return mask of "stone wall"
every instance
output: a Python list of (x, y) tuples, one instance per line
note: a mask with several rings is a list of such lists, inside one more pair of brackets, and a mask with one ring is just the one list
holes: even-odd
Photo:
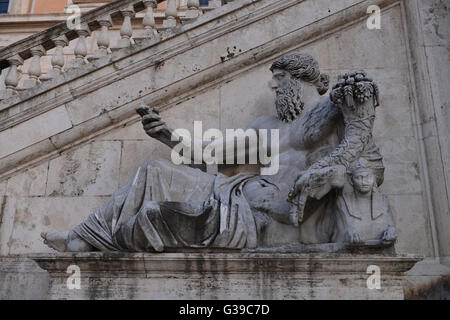
[[(382, 189), (391, 202), (399, 239), (395, 248), (398, 253), (416, 254), (447, 263), (450, 251), (448, 197), (440, 192), (449, 188), (448, 127), (449, 119), (448, 78), (448, 6), (439, 1), (378, 1), (384, 5), (380, 30), (369, 30), (366, 25), (367, 16), (354, 14), (354, 10), (364, 8), (365, 1), (346, 0), (334, 1), (310, 1), (285, 1), (286, 5), (263, 18), (212, 38), (193, 49), (168, 58), (161, 64), (140, 70), (131, 75), (75, 99), (41, 116), (38, 123), (28, 123), (23, 139), (38, 144), (42, 139), (32, 140), (43, 131), (52, 136), (92, 121), (107, 121), (105, 128), (86, 139), (64, 144), (64, 137), (49, 140), (57, 147), (57, 153), (48, 158), (40, 156), (36, 163), (4, 176), (0, 182), (0, 256), (9, 256), (51, 251), (40, 240), (39, 234), (46, 231), (72, 228), (84, 219), (111, 194), (131, 177), (141, 161), (152, 155), (170, 159), (170, 150), (146, 136), (138, 119), (132, 116), (114, 120), (114, 112), (131, 114), (135, 102), (141, 99), (153, 106), (152, 101), (159, 101), (163, 107), (162, 115), (171, 127), (193, 130), (193, 121), (202, 120), (204, 128), (244, 128), (256, 117), (274, 112), (274, 97), (268, 85), (271, 75), (269, 68), (272, 61), (285, 53), (298, 51), (309, 52), (317, 58), (323, 72), (328, 73), (332, 84), (336, 81), (338, 72), (363, 69), (380, 85), (382, 106), (377, 109), (374, 140), (381, 150), (386, 168), (385, 179)], [(13, 128), (0, 132), (9, 150), (0, 150), (1, 155), (7, 155), (22, 139), (21, 131), (7, 132)], [(417, 75), (418, 50), (425, 50), (430, 81), (426, 77)], [(227, 73), (225, 67), (246, 54), (256, 57)], [(425, 40), (413, 47), (414, 28), (417, 24), (424, 28)], [(355, 19), (347, 23), (332, 23), (331, 17), (342, 13), (355, 15)], [(173, 88), (173, 84), (181, 78), (189, 89), (178, 95)], [(217, 79), (206, 76), (206, 68), (216, 68)], [(164, 90), (172, 92), (171, 96), (159, 99)], [(194, 78), (208, 78), (197, 87)], [(220, 61), (230, 51), (236, 53), (233, 57)], [(421, 102), (427, 98), (434, 103), (425, 107)], [(429, 97), (421, 97), (421, 89), (426, 90)], [(136, 53), (137, 59), (150, 52)], [(47, 133), (54, 126), (64, 126)]]

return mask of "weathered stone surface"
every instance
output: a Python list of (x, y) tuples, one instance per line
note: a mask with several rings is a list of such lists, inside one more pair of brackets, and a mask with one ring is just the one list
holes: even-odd
[(122, 155), (121, 159), (120, 178), (120, 185), (123, 185), (127, 183), (141, 163), (150, 156), (157, 158), (158, 157), (166, 159), (170, 159), (170, 149), (156, 141), (123, 141)]
[(71, 127), (72, 125), (68, 117), (66, 109), (64, 107), (60, 107), (29, 120), (9, 129), (0, 132), (0, 158), (4, 157), (30, 145), (50, 137)]
[(431, 233), (429, 229), (429, 222), (426, 216), (422, 197), (421, 193), (416, 195), (390, 195), (389, 200), (393, 208), (395, 221), (399, 235), (398, 240), (395, 246), (397, 252), (416, 252), (421, 255), (426, 256), (432, 255), (431, 237)]
[(422, 25), (423, 23), (423, 44), (428, 47), (433, 46), (444, 46), (448, 45), (448, 41), (450, 38), (450, 23), (448, 19), (449, 12), (448, 4), (438, 0), (425, 0), (420, 2), (419, 9)]
[(105, 134), (98, 137), (97, 140), (104, 140), (108, 141), (110, 140), (115, 141), (119, 141), (134, 140), (132, 141), (141, 140), (149, 140), (148, 135), (142, 129), (142, 124), (139, 118), (129, 123), (124, 124), (117, 128), (112, 130)]
[(22, 173), (11, 177), (8, 181), (8, 186), (6, 194), (8, 196), (22, 197), (25, 196), (44, 196), (46, 188), (47, 181), (48, 167), (48, 162), (44, 162), (44, 163), (36, 167), (29, 169)]
[(385, 175), (385, 182), (382, 187), (383, 192), (389, 195), (392, 194), (420, 194), (422, 190), (421, 185), (419, 169), (417, 163), (412, 163), (412, 162), (407, 165), (403, 164), (391, 164), (386, 168)]
[(445, 1), (427, 0), (423, 1), (413, 0), (404, 2), (406, 29), (406, 34), (409, 41), (410, 54), (412, 62), (411, 68), (412, 88), (414, 94), (412, 104), (415, 108), (413, 115), (418, 126), (417, 135), (422, 152), (420, 164), (423, 172), (424, 196), (427, 201), (426, 210), (430, 224), (430, 233), (433, 240), (432, 244), (434, 256), (447, 265), (450, 265), (450, 239), (448, 231), (449, 225), (448, 213), (450, 212), (450, 199), (449, 152), (448, 109), (450, 98), (450, 92), (448, 78), (448, 47), (450, 39), (448, 35), (448, 18), (449, 12), (448, 5)]
[(42, 243), (40, 236), (40, 232), (47, 232), (51, 230), (64, 230), (67, 225), (76, 225), (82, 221), (97, 207), (105, 200), (105, 197), (51, 197), (47, 198), (43, 197), (22, 198), (8, 197), (6, 203), (4, 210), (3, 219), (0, 232), (1, 255), (9, 255), (26, 254), (34, 252), (50, 252), (51, 250)]
[(38, 164), (43, 161), (48, 161), (48, 157), (57, 154), (57, 150), (49, 138), (37, 143), (30, 147), (21, 150), (4, 158), (0, 159), (0, 167), (4, 169), (4, 173), (10, 173), (4, 177), (9, 177), (13, 173), (17, 173), (20, 169), (24, 169), (30, 166)]
[(448, 300), (450, 297), (450, 289), (449, 285), (450, 281), (450, 268), (447, 266), (434, 259), (425, 259), (418, 263), (410, 270), (405, 274), (404, 281), (404, 287), (405, 299), (416, 300)]
[(49, 274), (46, 271), (39, 268), (37, 264), (31, 260), (23, 257), (0, 257), (0, 300), (42, 300), (48, 298), (48, 293), (50, 278)]
[(410, 166), (418, 163), (419, 159), (417, 152), (418, 147), (416, 139), (413, 137), (400, 137), (396, 137), (384, 138), (379, 138), (376, 142), (380, 149), (381, 154), (383, 154), (384, 161), (389, 164), (402, 164), (406, 166)]
[[(235, 78), (228, 82), (222, 84), (220, 88), (220, 109), (221, 113), (220, 120), (220, 129), (223, 130), (227, 128), (239, 128), (246, 129), (253, 120), (249, 119), (256, 119), (260, 116), (273, 113), (275, 97), (269, 86), (269, 81), (271, 81), (271, 74), (266, 71), (270, 68), (270, 64), (265, 64), (251, 70), (247, 73)], [(253, 79), (257, 79), (256, 83)], [(248, 94), (250, 91), (252, 94)]]
[(7, 180), (0, 182), (0, 196), (4, 196), (6, 194), (7, 186)]
[[(253, 300), (264, 299), (404, 299), (402, 283), (403, 273), (412, 268), (421, 259), (412, 256), (345, 255), (315, 254), (249, 254), (186, 253), (140, 254), (88, 253), (86, 254), (44, 254), (31, 256), (40, 266), (49, 272), (51, 277), (49, 295), (50, 299), (245, 299)], [(81, 272), (81, 290), (67, 290), (67, 269), (68, 265), (77, 265)], [(367, 268), (371, 265), (378, 265), (382, 273), (380, 290), (370, 290), (367, 286), (368, 273)]]
[(49, 165), (49, 174), (46, 192), (46, 195), (50, 197), (57, 196), (99, 196), (112, 194), (118, 187), (118, 181), (121, 151), (121, 143), (116, 141), (101, 141), (91, 143), (77, 150), (70, 151), (51, 161)]

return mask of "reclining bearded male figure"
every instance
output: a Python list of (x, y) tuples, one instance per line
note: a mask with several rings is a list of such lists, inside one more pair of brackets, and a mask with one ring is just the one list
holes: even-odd
[[(309, 54), (299, 53), (285, 55), (273, 63), (271, 70), (273, 74), (272, 87), (276, 93), (276, 115), (264, 116), (253, 122), (249, 127), (255, 129), (279, 129), (279, 169), (277, 174), (270, 176), (251, 174), (240, 174), (230, 177), (220, 174), (214, 175), (183, 165), (177, 166), (168, 161), (149, 158), (141, 164), (136, 173), (125, 186), (118, 190), (84, 222), (69, 231), (42, 234), (45, 244), (59, 251), (96, 251), (160, 252), (173, 248), (218, 248), (237, 249), (267, 247), (295, 243), (327, 243), (331, 239), (329, 219), (323, 219), (332, 200), (333, 179), (344, 173), (328, 172), (326, 168), (336, 164), (330, 162), (311, 171), (307, 169), (335, 150), (334, 161), (344, 154), (348, 158), (348, 148), (352, 149), (350, 158), (363, 156), (371, 161), (374, 168), (382, 169), (382, 159), (371, 137), (372, 127), (362, 131), (363, 139), (352, 139), (348, 134), (359, 135), (361, 131), (344, 128), (345, 108), (340, 108), (337, 93), (333, 103), (329, 96), (322, 97), (328, 91), (328, 77), (320, 73), (317, 61)], [(151, 110), (143, 116), (142, 123), (147, 134), (172, 148), (179, 142), (171, 140), (172, 132), (157, 112)], [(300, 217), (294, 214), (298, 204), (295, 200), (298, 194), (308, 195), (305, 185), (314, 181), (323, 186), (320, 195), (311, 193)], [(376, 103), (375, 99), (367, 102), (370, 110), (375, 109)], [(359, 81), (371, 82), (361, 72)], [(382, 184), (382, 171), (376, 179)], [(346, 146), (340, 146), (342, 139), (346, 140)]]

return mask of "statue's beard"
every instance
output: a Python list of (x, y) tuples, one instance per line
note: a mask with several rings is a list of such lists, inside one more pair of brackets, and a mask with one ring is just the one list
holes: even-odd
[(284, 122), (289, 122), (293, 121), (298, 118), (301, 114), (303, 110), (304, 106), (303, 97), (303, 89), (299, 81), (294, 79), (290, 79), (290, 84), (283, 88), (277, 89), (276, 94), (276, 108), (279, 119)]

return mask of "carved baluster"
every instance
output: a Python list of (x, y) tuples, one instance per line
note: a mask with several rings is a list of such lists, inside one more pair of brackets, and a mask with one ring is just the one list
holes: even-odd
[(64, 47), (68, 45), (69, 41), (65, 35), (64, 35), (54, 40), (54, 42), (56, 46), (54, 54), (51, 61), (52, 65), (53, 68), (46, 74), (40, 77), (41, 82), (42, 81), (47, 81), (52, 79), (56, 77), (62, 73), (62, 69), (64, 66), (65, 60), (64, 51)]
[(120, 30), (120, 32), (121, 38), (113, 49), (115, 50), (128, 47), (131, 45), (131, 38), (133, 34), (133, 31), (131, 22), (131, 18), (135, 16), (135, 12), (133, 6), (128, 6), (128, 7), (120, 11), (122, 15), (124, 18), (122, 26)]
[(193, 9), (198, 9), (199, 7), (199, 0), (188, 0), (187, 3), (187, 4), (188, 9), (195, 8)]
[(222, 6), (222, 0), (209, 0), (208, 7), (211, 8), (217, 8)]
[(108, 49), (110, 45), (109, 28), (113, 27), (112, 26), (112, 20), (110, 16), (108, 15), (109, 16), (105, 16), (98, 19), (97, 20), (101, 27), (101, 30), (97, 39), (97, 41), (98, 49), (97, 49), (92, 57), (88, 58), (89, 61), (98, 59), (103, 57), (107, 55), (108, 53)]
[(150, 38), (157, 36), (156, 24), (155, 22), (154, 13), (154, 9), (158, 8), (157, 7), (157, 3), (156, 0), (147, 0), (143, 2), (146, 7), (146, 13), (143, 19), (143, 21), (144, 29)]
[(193, 19), (197, 18), (200, 14), (200, 7), (199, 0), (188, 0), (187, 3), (188, 10), (187, 11), (185, 15), (185, 19), (187, 20), (189, 19)]
[(6, 99), (16, 94), (17, 92), (17, 87), (19, 83), (21, 77), (21, 73), (18, 69), (19, 66), (23, 65), (23, 59), (18, 55), (16, 55), (11, 58), (7, 59), (10, 65), (9, 71), (8, 69), (5, 80), (5, 89), (0, 96), (0, 100)]
[(46, 51), (42, 45), (38, 45), (40, 46), (35, 47), (30, 50), (32, 55), (32, 59), (28, 70), (29, 79), (26, 79), (23, 84), (23, 88), (20, 89), (27, 89), (35, 87), (40, 81), (39, 80), (42, 71), (40, 61), (41, 57), (45, 55)]
[(85, 59), (87, 55), (88, 51), (86, 37), (91, 35), (91, 31), (89, 27), (85, 24), (83, 25), (82, 25), (80, 29), (75, 30), (77, 33), (79, 37), (77, 41), (77, 43), (74, 50), (75, 57), (71, 62), (70, 67), (67, 69), (72, 69), (77, 68), (87, 63)]
[(172, 28), (176, 26), (177, 22), (176, 23), (177, 13), (177, 0), (167, 0), (165, 14), (165, 19), (163, 22), (163, 28)]
[(144, 16), (143, 19), (143, 23), (144, 29), (142, 30), (138, 30), (133, 38), (133, 39), (137, 40), (141, 40), (145, 38), (151, 39), (155, 39), (155, 40), (159, 38), (158, 36), (154, 15), (154, 9), (157, 8), (157, 1), (155, 0), (144, 0), (143, 2), (146, 7), (146, 11)]

